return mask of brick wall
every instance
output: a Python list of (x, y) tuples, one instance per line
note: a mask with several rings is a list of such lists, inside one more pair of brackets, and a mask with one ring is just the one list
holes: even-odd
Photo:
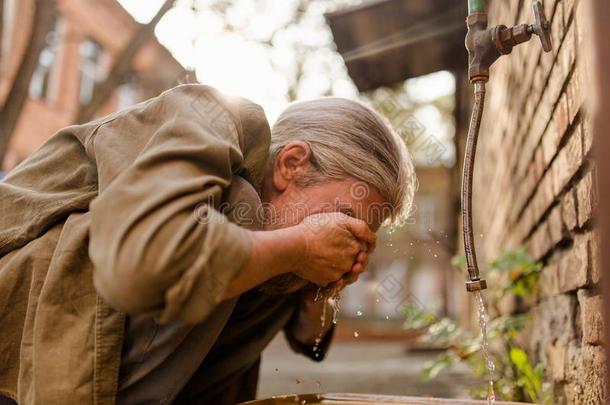
[[(532, 356), (546, 365), (548, 379), (554, 383), (554, 404), (603, 404), (603, 366), (601, 298), (596, 291), (599, 280), (598, 238), (592, 219), (595, 197), (596, 171), (591, 159), (592, 138), (584, 102), (588, 85), (587, 66), (583, 49), (583, 32), (587, 27), (580, 0), (544, 0), (547, 16), (552, 22), (554, 48), (552, 53), (544, 54), (537, 38), (514, 49), (513, 54), (498, 61), (494, 67), (488, 89), (489, 98), (481, 133), (475, 177), (476, 231), (484, 236), (478, 240), (481, 261), (492, 259), (502, 251), (524, 243), (535, 258), (543, 262), (539, 296), (527, 302), (508, 306), (508, 311), (529, 311), (533, 317), (525, 342)], [(532, 20), (531, 0), (492, 0), (489, 7), (490, 23), (511, 25)]]

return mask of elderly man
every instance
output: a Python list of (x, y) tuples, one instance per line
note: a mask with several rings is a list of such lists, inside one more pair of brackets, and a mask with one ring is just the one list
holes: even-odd
[(203, 85), (186, 85), (92, 123), (62, 129), (0, 183), (0, 331), (0, 394), (24, 404), (107, 404), (166, 403), (235, 404), (255, 397), (261, 351), (281, 329), (294, 350), (317, 360), (323, 358), (332, 337), (331, 322), (319, 323), (326, 301), (314, 299), (317, 286), (338, 290), (357, 279), (375, 245), (375, 233), (382, 223), (402, 216), (412, 199), (415, 181), (411, 163), (404, 145), (377, 113), (353, 101), (329, 98), (293, 104), (280, 117), (271, 132), (261, 108), (245, 99), (229, 98)]

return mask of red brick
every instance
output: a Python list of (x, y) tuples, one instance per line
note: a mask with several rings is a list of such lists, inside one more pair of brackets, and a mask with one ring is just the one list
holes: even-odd
[(603, 331), (604, 327), (603, 316), (603, 303), (602, 296), (593, 294), (589, 291), (584, 289), (580, 289), (577, 294), (580, 307), (580, 311), (582, 334), (583, 344), (602, 344), (604, 335)]
[(578, 215), (576, 207), (576, 203), (575, 194), (574, 190), (569, 190), (564, 196), (561, 203), (562, 213), (562, 219), (568, 231), (573, 230), (578, 224)]
[(540, 298), (544, 299), (559, 294), (559, 266), (556, 262), (548, 265), (542, 270), (539, 281), (539, 292)]
[(572, 69), (574, 65), (576, 58), (576, 34), (574, 24), (571, 24), (568, 29), (558, 56), (558, 62), (559, 62), (565, 78)]
[(567, 25), (570, 18), (573, 13), (574, 10), (575, 0), (562, 0), (563, 7), (564, 21), (566, 25)]
[(588, 239), (580, 235), (575, 238), (573, 247), (568, 251), (563, 252), (559, 262), (558, 285), (560, 293), (566, 293), (587, 286), (589, 279), (588, 268), (589, 270)]
[(544, 161), (543, 152), (541, 147), (536, 149), (534, 157), (533, 166), (530, 171), (533, 174), (534, 182), (537, 182), (542, 176), (546, 168), (545, 162)]
[(583, 137), (583, 156), (589, 156), (591, 152), (593, 145), (593, 134), (589, 120), (590, 117), (584, 116), (580, 125)]
[(540, 211), (538, 217), (544, 213), (548, 208), (554, 200), (557, 193), (554, 193), (553, 185), (553, 181), (552, 173), (548, 173), (545, 175), (539, 186), (540, 193), (541, 197), (541, 204)]
[[(544, 2), (543, 3), (545, 15), (551, 20), (549, 21), (554, 21), (557, 16), (556, 11), (557, 8), (561, 8), (561, 3), (556, 0), (548, 0)], [(528, 2), (523, 2), (523, 6), (522, 10), (525, 11), (523, 8), (524, 8), (531, 12), (531, 4)], [(559, 7), (558, 6), (557, 2), (558, 4), (559, 2)]]
[(548, 224), (545, 222), (540, 225), (532, 235), (529, 242), (529, 250), (536, 261), (540, 259), (552, 248)]
[(545, 349), (548, 360), (550, 372), (552, 377), (554, 381), (558, 381), (560, 382), (565, 380), (566, 360), (567, 349), (566, 345), (560, 342), (556, 341), (552, 341), (547, 343), (547, 345)]
[(562, 386), (564, 395), (563, 400), (553, 402), (559, 404), (590, 405), (595, 405), (608, 404), (607, 394), (605, 389), (606, 383), (606, 356), (603, 347), (595, 345), (583, 345), (571, 341), (566, 352), (566, 367), (565, 374), (566, 383)]
[(558, 132), (556, 128), (556, 124), (554, 120), (552, 120), (546, 130), (542, 140), (541, 147), (542, 152), (543, 156), (544, 165), (548, 166), (557, 152), (557, 144), (556, 135)]
[(591, 268), (591, 282), (594, 284), (598, 284), (601, 278), (600, 247), (600, 237), (598, 231), (593, 231), (589, 233), (590, 254)]
[(571, 136), (566, 145), (559, 153), (557, 157), (553, 163), (551, 168), (553, 173), (553, 191), (556, 196), (561, 192), (578, 170), (582, 163), (582, 140), (579, 133), (576, 133)]
[(582, 77), (581, 76), (582, 72), (580, 68), (575, 68), (572, 76), (566, 88), (567, 109), (568, 113), (568, 121), (570, 124), (573, 123), (576, 116), (580, 109), (583, 102), (583, 90), (581, 85), (582, 81)]
[(580, 131), (576, 128), (565, 147), (569, 171), (572, 176), (578, 171), (583, 162), (582, 143), (582, 135)]
[(578, 184), (577, 189), (578, 224), (581, 227), (585, 225), (588, 221), (592, 219), (595, 206), (596, 196), (593, 171), (589, 171)]
[[(581, 6), (580, 1), (575, 5), (574, 16), (574, 21), (576, 25), (576, 31), (577, 51), (582, 50), (584, 35), (585, 27), (589, 21), (588, 17), (584, 13), (585, 7)], [(565, 0), (567, 5), (569, 3), (574, 3), (574, 0)]]
[(561, 207), (562, 206), (558, 205), (554, 207), (547, 219), (549, 226), (549, 235), (551, 238), (551, 245), (554, 246), (558, 243), (563, 239), (563, 222), (561, 218)]
[(564, 19), (564, 10), (561, 1), (555, 11), (555, 14), (551, 20), (551, 35), (554, 47), (552, 54), (557, 56), (558, 49), (561, 44), (565, 34), (566, 21)]
[(564, 136), (568, 128), (570, 122), (568, 110), (568, 103), (566, 94), (564, 93), (558, 101), (553, 119), (556, 125), (556, 142), (560, 143), (560, 141)]

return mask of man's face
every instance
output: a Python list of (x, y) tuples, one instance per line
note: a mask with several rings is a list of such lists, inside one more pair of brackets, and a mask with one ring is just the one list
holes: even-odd
[[(270, 207), (266, 225), (267, 229), (276, 229), (296, 225), (309, 215), (328, 212), (340, 212), (366, 222), (375, 233), (389, 213), (388, 207), (378, 191), (362, 182), (353, 178), (342, 180), (330, 180), (315, 184), (290, 188), (270, 199)], [(270, 294), (289, 293), (297, 291), (309, 283), (294, 274), (288, 273), (269, 280), (260, 287), (262, 291)]]
[[(279, 152), (271, 169), (266, 175), (263, 197), (266, 207), (265, 229), (275, 229), (289, 227), (299, 224), (308, 216), (321, 213), (340, 212), (366, 222), (372, 231), (376, 232), (391, 212), (390, 208), (376, 189), (363, 182), (351, 177), (339, 180), (319, 177), (311, 163), (311, 149), (305, 142), (295, 141), (289, 143)], [(294, 274), (285, 274), (268, 281), (261, 286), (262, 290), (273, 293), (284, 293), (296, 291), (308, 283)]]
[(324, 180), (307, 185), (301, 184), (297, 181), (290, 185), (281, 193), (270, 199), (266, 228), (271, 229), (283, 228), (298, 224), (306, 217), (317, 213), (340, 212), (363, 221), (367, 223), (372, 231), (376, 232), (384, 220), (390, 213), (389, 207), (376, 189), (354, 178), (350, 178), (342, 180)]

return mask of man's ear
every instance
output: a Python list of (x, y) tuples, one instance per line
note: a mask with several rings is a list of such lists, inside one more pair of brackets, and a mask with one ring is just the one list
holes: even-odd
[(278, 153), (275, 160), (273, 170), (273, 183), (276, 190), (283, 191), (292, 183), (294, 183), (295, 179), (303, 176), (308, 169), (310, 164), (311, 152), (310, 146), (306, 143), (301, 141), (292, 141), (285, 145)]

